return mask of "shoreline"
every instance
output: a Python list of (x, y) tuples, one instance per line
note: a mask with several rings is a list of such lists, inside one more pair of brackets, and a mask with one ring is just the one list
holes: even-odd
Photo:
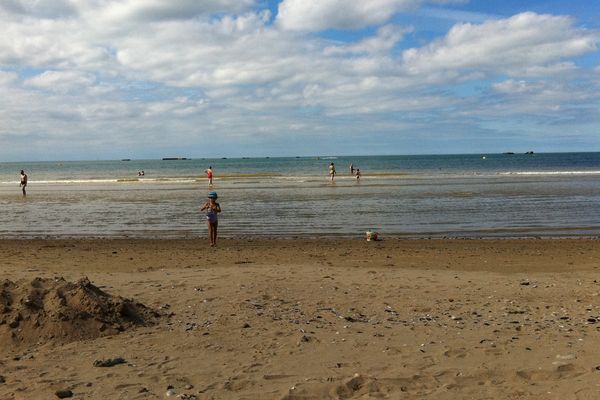
[[(410, 170), (393, 172), (377, 171), (361, 172), (361, 182), (365, 185), (376, 185), (388, 180), (396, 182), (428, 181), (439, 179), (469, 180), (482, 179), (499, 179), (514, 178), (518, 182), (542, 178), (558, 180), (574, 176), (584, 178), (593, 178), (600, 175), (600, 170), (595, 169), (591, 170), (571, 170), (563, 171), (559, 170), (549, 171), (545, 170), (513, 171), (498, 170), (492, 171), (454, 171), (441, 173), (433, 170), (415, 171)], [(84, 188), (96, 185), (100, 187), (113, 186), (121, 188), (128, 184), (132, 185), (143, 184), (164, 187), (170, 185), (188, 186), (201, 184), (205, 185), (207, 180), (204, 176), (195, 176), (159, 175), (157, 176), (121, 176), (115, 177), (109, 176), (97, 178), (78, 177), (59, 179), (29, 180), (28, 184), (42, 189), (79, 186)], [(258, 179), (265, 179), (267, 183), (272, 182), (280, 182), (309, 187), (315, 184), (328, 183), (330, 178), (326, 175), (317, 173), (304, 175), (269, 172), (222, 174), (217, 177), (213, 178), (215, 183), (232, 183), (236, 184), (253, 183)], [(356, 181), (355, 175), (344, 173), (338, 173), (335, 181), (352, 182)], [(0, 187), (11, 188), (19, 184), (18, 180), (12, 181), (0, 181)]]
[[(378, 232), (379, 238), (378, 242), (413, 241), (513, 241), (544, 240), (558, 241), (563, 240), (600, 240), (600, 235), (583, 233), (579, 234), (539, 234), (533, 233), (526, 235), (519, 235), (510, 233), (495, 235), (460, 235), (438, 234), (425, 235), (408, 233), (404, 234), (386, 234)], [(171, 236), (160, 234), (154, 236), (129, 234), (125, 235), (118, 234), (102, 236), (78, 235), (22, 235), (16, 236), (0, 235), (0, 242), (19, 241), (17, 242), (38, 241), (62, 242), (67, 241), (190, 241), (201, 241), (207, 238), (207, 234), (204, 232), (185, 235), (175, 234)], [(352, 234), (323, 233), (313, 234), (275, 234), (271, 235), (263, 234), (225, 234), (219, 231), (219, 241), (230, 242), (239, 242), (256, 241), (275, 242), (279, 241), (288, 242), (294, 241), (309, 242), (343, 242), (350, 241), (355, 242), (366, 241), (364, 233), (360, 235)], [(320, 235), (324, 237), (321, 239), (314, 238)]]
[[(177, 263), (208, 260), (222, 266), (236, 263), (242, 255), (253, 258), (252, 264), (270, 266), (274, 263), (307, 264), (321, 258), (318, 262), (337, 267), (345, 267), (347, 262), (356, 256), (358, 266), (370, 265), (391, 266), (400, 268), (447, 269), (449, 263), (456, 270), (477, 270), (478, 264), (468, 258), (489, 260), (479, 266), (481, 271), (510, 272), (517, 269), (507, 269), (503, 264), (519, 265), (520, 271), (557, 272), (573, 270), (575, 264), (579, 268), (594, 270), (597, 266), (588, 260), (596, 260), (600, 269), (600, 238), (548, 238), (410, 239), (390, 239), (368, 242), (363, 238), (357, 239), (256, 238), (234, 239), (220, 239), (216, 247), (210, 248), (206, 237), (185, 239), (132, 239), (94, 238), (72, 239), (0, 239), (0, 259), (4, 260), (3, 266), (12, 265), (25, 266), (35, 261), (36, 265), (55, 270), (77, 271), (78, 264), (71, 265), (68, 261), (77, 258), (84, 260), (92, 254), (96, 257), (81, 269), (82, 273), (94, 265), (95, 271), (139, 268), (139, 262), (161, 261), (164, 257), (161, 253), (178, 255), (177, 262), (160, 266), (166, 269), (182, 267)], [(102, 263), (119, 261), (116, 267), (105, 268)], [(51, 261), (61, 260), (56, 266)], [(498, 265), (497, 270), (490, 267), (494, 264)], [(368, 262), (362, 258), (371, 257)]]

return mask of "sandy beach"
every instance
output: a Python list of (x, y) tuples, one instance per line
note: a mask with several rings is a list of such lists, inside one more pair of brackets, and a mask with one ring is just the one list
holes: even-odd
[[(600, 388), (600, 331), (600, 276), (600, 241), (592, 239), (454, 240), (386, 240), (378, 243), (355, 240), (222, 240), (216, 248), (209, 248), (205, 240), (4, 240), (0, 241), (0, 285), (0, 399), (53, 399), (57, 390), (69, 390), (75, 399), (156, 399), (167, 398), (198, 399), (372, 399), (380, 398), (471, 399), (595, 399)], [(110, 307), (90, 305), (87, 296), (105, 299), (105, 294), (134, 301), (110, 300)], [(96, 361), (121, 357), (123, 362), (107, 368)], [(104, 318), (118, 318), (108, 321), (95, 321), (93, 310), (100, 310)], [(69, 313), (63, 310), (76, 304), (89, 311)], [(65, 284), (89, 278), (77, 287)], [(139, 303), (137, 311), (126, 308)]]

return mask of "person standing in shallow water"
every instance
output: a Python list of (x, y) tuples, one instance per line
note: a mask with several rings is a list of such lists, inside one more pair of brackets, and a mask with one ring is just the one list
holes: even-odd
[(205, 170), (208, 180), (209, 187), (210, 186), (212, 186), (213, 182), (213, 175), (212, 166), (209, 166), (207, 170)]
[(334, 178), (336, 173), (335, 166), (333, 162), (331, 162), (329, 166), (329, 173), (332, 183), (334, 180)]
[(211, 247), (215, 247), (217, 240), (218, 216), (217, 214), (221, 212), (220, 204), (215, 201), (218, 197), (217, 192), (209, 192), (208, 197), (208, 201), (202, 206), (201, 211), (206, 211), (206, 216), (208, 227), (209, 238)]
[(20, 173), (21, 174), (20, 179), (20, 187), (22, 187), (22, 191), (24, 198), (26, 195), (26, 185), (27, 187), (28, 178), (27, 174), (25, 174), (24, 170), (21, 170)]

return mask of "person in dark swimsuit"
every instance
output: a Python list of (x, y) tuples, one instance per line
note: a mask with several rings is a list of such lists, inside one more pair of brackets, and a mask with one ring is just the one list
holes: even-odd
[(20, 185), (21, 188), (22, 186), (22, 191), (24, 198), (26, 195), (26, 187), (28, 182), (28, 178), (27, 174), (25, 174), (24, 170), (21, 170)]
[(331, 181), (332, 183), (334, 180), (334, 178), (336, 174), (335, 166), (333, 162), (331, 162), (329, 166), (329, 173)]

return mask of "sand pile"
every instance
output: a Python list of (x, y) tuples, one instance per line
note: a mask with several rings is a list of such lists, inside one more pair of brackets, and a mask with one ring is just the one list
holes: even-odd
[(31, 281), (23, 281), (13, 282), (7, 279), (0, 283), (0, 345), (17, 346), (49, 341), (63, 343), (115, 334), (135, 326), (152, 325), (156, 320), (158, 314), (137, 302), (108, 294), (94, 285), (86, 277), (74, 283), (66, 281), (62, 278), (47, 279), (36, 278)]

